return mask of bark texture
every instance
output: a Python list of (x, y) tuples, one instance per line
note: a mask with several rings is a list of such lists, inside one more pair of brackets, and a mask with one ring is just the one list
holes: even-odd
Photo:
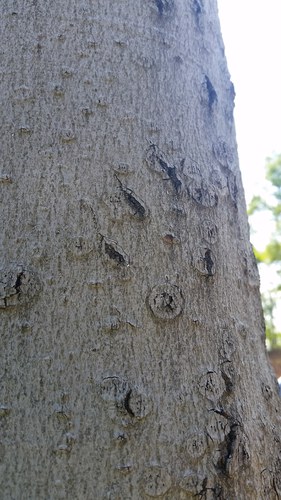
[(236, 150), (233, 110), (234, 90), (227, 71), (215, 0), (20, 0), (1, 0), (1, 59), (2, 137), (0, 182), (2, 213), (0, 293), (1, 342), (0, 461), (0, 499), (61, 499), (134, 500), (150, 498), (180, 499), (277, 499), (281, 494), (280, 402), (276, 383), (269, 367), (264, 346), (264, 328), (259, 295), (259, 277), (249, 241), (247, 219)]

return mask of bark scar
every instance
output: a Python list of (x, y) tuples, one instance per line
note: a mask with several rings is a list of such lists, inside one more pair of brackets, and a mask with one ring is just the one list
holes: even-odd
[(116, 174), (115, 175), (115, 176), (119, 184), (120, 189), (123, 195), (126, 202), (130, 207), (130, 208), (134, 210), (134, 214), (133, 215), (138, 217), (142, 220), (146, 215), (146, 210), (144, 206), (137, 199), (134, 195), (136, 194), (130, 189), (124, 186)]
[(130, 400), (132, 392), (132, 389), (130, 389), (125, 396), (124, 401), (123, 400), (124, 407), (127, 412), (130, 416), (134, 417), (135, 415), (130, 406)]

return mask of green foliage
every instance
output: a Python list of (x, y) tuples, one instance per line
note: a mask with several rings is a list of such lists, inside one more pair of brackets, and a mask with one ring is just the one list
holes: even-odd
[(276, 298), (281, 289), (281, 154), (272, 158), (268, 158), (266, 164), (266, 178), (269, 182), (270, 188), (269, 196), (270, 202), (259, 195), (254, 196), (249, 205), (248, 210), (249, 217), (261, 211), (266, 211), (270, 214), (271, 218), (274, 222), (274, 231), (271, 240), (260, 250), (254, 247), (254, 252), (258, 263), (263, 263), (269, 265), (275, 264), (279, 265), (280, 283), (276, 288), (262, 295), (262, 299), (265, 319), (266, 323), (266, 336), (271, 348), (281, 346), (281, 332), (277, 332), (274, 323), (274, 311), (276, 307)]
[(254, 248), (254, 252), (258, 263), (262, 262), (268, 264), (275, 262), (281, 262), (281, 243), (273, 238), (273, 240), (269, 242), (263, 251), (260, 251)]
[(263, 199), (259, 195), (255, 195), (252, 199), (248, 207), (248, 215), (250, 216), (254, 214), (255, 212), (269, 208), (268, 207), (268, 206)]
[(269, 264), (275, 262), (281, 262), (281, 186), (281, 154), (276, 156), (272, 159), (268, 158), (265, 169), (266, 169), (266, 179), (270, 182), (271, 190), (271, 196), (274, 202), (273, 204), (264, 199), (259, 195), (254, 196), (250, 202), (248, 211), (249, 217), (259, 211), (265, 210), (269, 212), (275, 224), (275, 230), (271, 240), (262, 251), (255, 249), (255, 252), (258, 262), (263, 262)]
[(266, 327), (266, 335), (267, 343), (270, 349), (281, 347), (281, 333), (277, 332), (274, 322), (274, 311), (276, 307), (276, 299), (270, 291), (266, 294), (262, 294), (262, 302), (265, 321)]
[(269, 158), (267, 159), (266, 168), (266, 177), (270, 182), (275, 189), (275, 190), (274, 194), (277, 200), (281, 201), (281, 154), (277, 156), (273, 159)]

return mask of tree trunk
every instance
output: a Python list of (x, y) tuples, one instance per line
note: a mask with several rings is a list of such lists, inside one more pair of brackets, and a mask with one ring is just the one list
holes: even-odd
[(276, 499), (281, 493), (280, 403), (276, 383), (268, 364), (264, 343), (264, 327), (259, 294), (259, 278), (251, 247), (236, 149), (233, 110), (234, 91), (226, 66), (215, 0), (79, 0), (28, 0), (22, 1), (2, 0), (2, 50), (1, 75), (2, 116), (1, 195), (3, 220), (1, 266), (1, 444), (0, 449), (1, 499), (142, 499), (157, 497), (173, 500), (194, 498), (247, 499)]

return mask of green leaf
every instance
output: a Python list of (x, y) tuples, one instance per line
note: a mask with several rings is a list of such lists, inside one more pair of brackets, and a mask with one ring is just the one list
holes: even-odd
[(281, 154), (277, 155), (274, 159), (270, 158), (267, 160), (266, 169), (266, 179), (269, 180), (274, 187), (277, 188), (277, 194), (278, 198), (281, 197)]
[(269, 208), (266, 202), (258, 195), (257, 195), (253, 197), (248, 206), (248, 215), (250, 216), (254, 214), (255, 212), (266, 209), (270, 209)]
[(281, 244), (280, 242), (276, 240), (272, 240), (266, 247), (264, 251), (260, 254), (261, 258), (261, 261), (269, 264), (270, 263), (277, 262), (281, 261)]

